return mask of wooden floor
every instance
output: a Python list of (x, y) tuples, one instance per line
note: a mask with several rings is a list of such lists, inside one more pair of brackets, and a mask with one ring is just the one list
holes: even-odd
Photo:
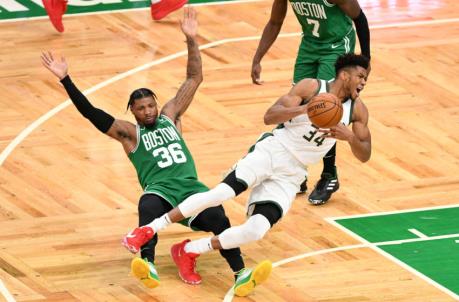
[[(224, 260), (215, 252), (200, 256), (198, 268), (204, 280), (200, 286), (189, 286), (180, 281), (168, 252), (171, 245), (186, 238), (201, 238), (205, 233), (193, 233), (181, 226), (173, 226), (161, 234), (157, 252), (157, 264), (162, 286), (149, 291), (129, 275), (129, 264), (132, 257), (120, 244), (121, 237), (137, 223), (137, 204), (141, 191), (133, 168), (118, 143), (100, 134), (70, 105), (38, 126), (13, 149), (0, 167), (0, 278), (17, 301), (221, 301), (234, 279)], [(431, 21), (458, 18), (459, 2), (455, 0), (361, 1), (372, 28), (372, 73), (362, 97), (369, 109), (373, 144), (372, 160), (360, 165), (344, 142), (338, 146), (338, 163), (341, 188), (325, 206), (309, 206), (305, 196), (298, 197), (290, 213), (262, 241), (241, 247), (248, 267), (266, 258), (276, 261), (308, 252), (359, 243), (326, 222), (325, 217), (456, 204), (459, 199), (459, 19), (437, 24)], [(184, 50), (185, 46), (177, 21), (181, 13), (175, 13), (162, 22), (151, 22), (148, 11), (65, 17), (66, 33), (56, 34), (47, 20), (0, 23), (0, 150), (5, 155), (5, 148), (29, 125), (67, 99), (64, 89), (40, 64), (39, 55), (42, 50), (51, 49), (66, 56), (73, 79), (83, 91), (126, 71)], [(280, 37), (263, 62), (263, 86), (252, 86), (250, 79), (251, 59), (259, 41), (236, 41), (240, 38), (259, 35), (269, 16), (271, 1), (198, 7), (201, 45), (233, 37), (237, 40), (203, 50), (205, 79), (183, 121), (185, 138), (194, 155), (201, 179), (210, 186), (217, 184), (221, 177), (266, 128), (261, 118), (267, 107), (290, 88), (299, 36)], [(247, 298), (235, 301), (455, 301), (452, 297), (370, 249), (363, 248), (307, 258), (274, 268), (270, 279)], [(186, 59), (182, 56), (112, 82), (88, 96), (93, 103), (120, 118), (133, 120), (125, 108), (130, 92), (139, 87), (151, 87), (163, 102), (173, 95), (184, 77)], [(234, 225), (244, 222), (244, 206), (247, 193), (224, 205)], [(300, 32), (297, 22), (290, 9), (282, 32)], [(320, 173), (321, 165), (310, 167), (309, 187), (313, 187)]]

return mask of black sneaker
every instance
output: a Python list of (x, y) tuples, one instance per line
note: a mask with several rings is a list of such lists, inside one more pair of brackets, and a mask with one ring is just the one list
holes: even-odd
[(330, 199), (331, 195), (339, 189), (339, 183), (335, 169), (335, 175), (328, 173), (322, 173), (321, 178), (316, 185), (311, 193), (308, 198), (309, 202), (314, 205), (321, 205), (325, 203)]
[(307, 179), (306, 179), (301, 183), (299, 192), (296, 194), (302, 194), (306, 192), (307, 190)]

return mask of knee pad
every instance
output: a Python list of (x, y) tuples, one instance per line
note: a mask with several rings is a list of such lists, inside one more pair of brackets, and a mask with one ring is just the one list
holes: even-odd
[(246, 235), (250, 241), (256, 241), (262, 239), (267, 232), (271, 227), (270, 223), (266, 217), (260, 214), (256, 214), (256, 215), (249, 217), (249, 218), (245, 224), (246, 226)]
[(264, 236), (271, 227), (270, 223), (267, 218), (260, 214), (252, 216), (242, 225), (230, 228), (221, 233), (218, 237), (221, 245), (224, 249), (228, 249), (235, 248), (247, 243), (251, 242), (256, 241), (264, 237)]
[(247, 184), (237, 179), (236, 174), (236, 170), (234, 170), (229, 174), (228, 174), (222, 182), (226, 184), (231, 187), (234, 191), (236, 196), (243, 192), (248, 188)]

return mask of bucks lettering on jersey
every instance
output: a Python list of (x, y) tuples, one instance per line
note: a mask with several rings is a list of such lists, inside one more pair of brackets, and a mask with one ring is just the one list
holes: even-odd
[(289, 0), (297, 18), (302, 27), (303, 33), (303, 39), (310, 42), (317, 43), (332, 43), (340, 41), (353, 30), (352, 21), (337, 5), (332, 4), (325, 0)]
[[(273, 130), (274, 137), (302, 163), (306, 165), (314, 164), (323, 158), (327, 152), (331, 149), (336, 142), (336, 139), (328, 137), (327, 138), (323, 137), (323, 133), (319, 132), (317, 127), (312, 124), (307, 114), (302, 114), (291, 119)], [(342, 103), (343, 109), (343, 116), (340, 122), (346, 125), (350, 124), (352, 120), (352, 112), (354, 101), (349, 99)], [(328, 82), (323, 80), (319, 80), (320, 87), (317, 93), (329, 92), (329, 87)]]
[(193, 159), (183, 139), (170, 119), (164, 115), (160, 115), (157, 119), (154, 127), (147, 128), (137, 125), (137, 146), (128, 156), (136, 169), (139, 181), (145, 192), (158, 186), (176, 187), (178, 183), (174, 180), (183, 179), (197, 179), (197, 173)]

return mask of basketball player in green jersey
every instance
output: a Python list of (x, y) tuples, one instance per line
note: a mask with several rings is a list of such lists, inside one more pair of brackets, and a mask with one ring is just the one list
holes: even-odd
[[(144, 191), (139, 202), (139, 226), (145, 225), (174, 208), (189, 196), (198, 193), (208, 191), (207, 187), (198, 180), (194, 161), (181, 135), (180, 126), (180, 118), (190, 104), (198, 87), (202, 81), (202, 66), (200, 54), (196, 39), (197, 29), (196, 13), (192, 8), (186, 9), (181, 27), (186, 39), (188, 50), (187, 77), (174, 98), (167, 102), (158, 115), (156, 96), (151, 90), (144, 88), (137, 89), (131, 94), (128, 105), (138, 124), (116, 119), (107, 113), (93, 106), (72, 82), (67, 72), (68, 66), (64, 59), (58, 60), (54, 59), (51, 53), (43, 54), (42, 59), (44, 66), (60, 79), (72, 101), (81, 114), (88, 119), (97, 129), (120, 142), (137, 171), (139, 181)], [(144, 243), (141, 247), (134, 249), (125, 241), (125, 246), (135, 253), (141, 250), (141, 258), (134, 258), (131, 264), (132, 274), (148, 287), (152, 288), (159, 285), (159, 278), (154, 266), (155, 248), (158, 237), (151, 232), (143, 234)], [(186, 222), (189, 227), (219, 234), (231, 226), (222, 206), (208, 209), (192, 217)], [(227, 261), (235, 273), (242, 271), (244, 266), (240, 250), (235, 248), (221, 251), (222, 255)], [(200, 284), (201, 276), (194, 270), (195, 258), (189, 258), (187, 263), (183, 264), (192, 269), (190, 274), (179, 276), (188, 284)], [(132, 233), (128, 238), (135, 237)]]
[[(334, 64), (339, 56), (346, 53), (353, 53), (355, 45), (355, 32), (352, 25), (354, 22), (360, 44), (361, 53), (370, 59), (370, 37), (367, 19), (357, 0), (289, 0), (293, 10), (302, 28), (303, 36), (299, 48), (294, 70), (293, 82), (297, 83), (304, 78), (315, 78), (329, 80), (334, 79)], [(278, 36), (287, 12), (287, 0), (274, 0), (270, 19), (265, 27), (258, 47), (253, 59), (251, 76), (253, 83), (260, 84), (261, 60)], [(323, 159), (324, 166), (321, 178), (308, 198), (309, 202), (316, 205), (323, 204), (328, 201), (332, 194), (339, 189), (339, 184), (335, 165), (336, 147), (334, 145)], [(301, 192), (307, 191), (306, 180), (301, 187)]]

